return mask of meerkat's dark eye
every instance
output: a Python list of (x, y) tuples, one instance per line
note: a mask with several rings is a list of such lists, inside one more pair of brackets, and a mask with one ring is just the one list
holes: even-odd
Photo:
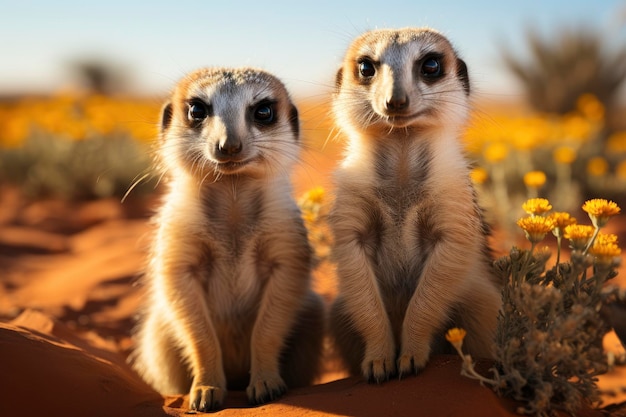
[(269, 101), (262, 101), (254, 107), (253, 112), (253, 118), (255, 122), (260, 124), (267, 125), (272, 124), (275, 120), (275, 104)]
[(210, 109), (205, 103), (199, 100), (191, 100), (188, 105), (188, 118), (190, 121), (199, 122), (205, 119), (209, 116)]
[(421, 72), (425, 77), (430, 78), (436, 78), (442, 76), (442, 66), (440, 58), (436, 57), (427, 57), (423, 62), (421, 68)]
[(372, 77), (375, 75), (376, 71), (375, 67), (373, 63), (373, 62), (368, 59), (364, 59), (360, 61), (359, 60), (358, 65), (360, 75), (367, 78)]

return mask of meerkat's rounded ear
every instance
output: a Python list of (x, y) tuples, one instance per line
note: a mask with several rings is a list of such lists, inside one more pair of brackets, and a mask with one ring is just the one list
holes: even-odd
[(470, 95), (470, 85), (468, 71), (466, 63), (461, 59), (457, 57), (457, 75), (461, 81), (462, 84), (465, 91), (466, 95)]
[(169, 126), (170, 126), (173, 115), (172, 104), (171, 102), (167, 102), (163, 107), (162, 109), (160, 125), (160, 130), (162, 134)]
[(343, 72), (343, 67), (340, 67), (336, 74), (335, 81), (335, 90), (337, 93), (340, 89), (342, 84)]
[(294, 104), (290, 104), (291, 106), (289, 114), (289, 121), (291, 125), (292, 130), (297, 140), (299, 140), (299, 118), (298, 111), (295, 105)]

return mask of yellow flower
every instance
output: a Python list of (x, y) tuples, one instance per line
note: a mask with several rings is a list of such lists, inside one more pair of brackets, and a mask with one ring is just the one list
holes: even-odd
[(581, 141), (587, 140), (592, 135), (592, 126), (589, 119), (582, 116), (577, 113), (570, 113), (562, 116), (561, 125), (565, 137), (572, 140)]
[(593, 226), (586, 225), (579, 225), (573, 224), (565, 227), (564, 230), (564, 237), (570, 241), (570, 246), (575, 250), (584, 250), (589, 240), (593, 236), (594, 230)]
[(587, 212), (594, 226), (599, 228), (604, 226), (611, 217), (619, 213), (621, 209), (619, 207), (615, 202), (602, 199), (593, 199), (585, 202), (582, 208), (585, 212)]
[(484, 157), (487, 162), (493, 163), (497, 163), (501, 162), (507, 158), (508, 154), (508, 147), (503, 143), (498, 142), (490, 144), (485, 150), (484, 153)]
[(445, 336), (446, 340), (452, 344), (456, 346), (457, 345), (461, 345), (466, 335), (466, 330), (465, 330), (461, 328), (452, 328), (447, 331), (447, 332)]
[(306, 223), (315, 223), (319, 219), (325, 192), (323, 187), (318, 186), (309, 190), (302, 195), (298, 201), (298, 204), (303, 214), (302, 216)]
[(303, 211), (302, 214), (302, 219), (307, 223), (314, 223), (317, 219), (317, 214), (313, 212), (309, 211)]
[(595, 95), (588, 93), (581, 95), (578, 99), (576, 104), (579, 111), (586, 117), (590, 120), (598, 122), (604, 119), (605, 110), (604, 106), (598, 99)]
[(22, 114), (16, 113), (5, 118), (4, 120), (0, 117), (0, 126), (2, 127), (0, 135), (0, 146), (7, 148), (19, 148), (31, 133), (30, 120)]
[(545, 238), (545, 235), (553, 229), (555, 225), (554, 220), (548, 217), (534, 216), (522, 218), (517, 221), (518, 226), (524, 230), (526, 237), (531, 243), (536, 244)]
[(609, 136), (606, 142), (606, 154), (626, 153), (626, 131), (621, 131), (613, 133)]
[(532, 216), (536, 215), (540, 215), (549, 211), (553, 208), (552, 207), (548, 200), (543, 198), (534, 198), (528, 200), (524, 203), (523, 203), (522, 207), (524, 211)]
[(568, 225), (576, 224), (576, 219), (566, 212), (553, 212), (549, 217), (554, 221), (554, 225), (553, 234), (558, 237), (562, 235), (564, 231), (565, 227), (570, 226)]
[(470, 177), (473, 183), (476, 184), (483, 184), (488, 179), (488, 175), (487, 171), (483, 168), (481, 167), (477, 167), (473, 169), (472, 169), (470, 173)]
[(554, 150), (553, 155), (554, 160), (558, 163), (569, 165), (569, 164), (573, 163), (576, 158), (576, 153), (575, 149), (569, 146), (560, 146)]
[(523, 176), (524, 183), (527, 187), (534, 188), (539, 188), (543, 186), (546, 181), (546, 176), (544, 172), (540, 171), (530, 171)]
[(598, 263), (605, 264), (611, 264), (616, 257), (620, 256), (621, 250), (616, 243), (611, 243), (601, 242), (597, 239), (589, 250), (589, 253), (593, 255)]
[(305, 193), (304, 198), (305, 199), (313, 203), (317, 204), (321, 204), (323, 200), (325, 192), (324, 188), (320, 186), (318, 186), (311, 189)]
[(600, 177), (606, 174), (609, 168), (608, 163), (605, 158), (601, 157), (593, 157), (588, 161), (587, 166), (587, 173), (592, 176)]
[(595, 242), (594, 240), (594, 245), (598, 244), (600, 245), (613, 244), (617, 244), (618, 242), (618, 236), (614, 234), (610, 234), (600, 233), (597, 236)]

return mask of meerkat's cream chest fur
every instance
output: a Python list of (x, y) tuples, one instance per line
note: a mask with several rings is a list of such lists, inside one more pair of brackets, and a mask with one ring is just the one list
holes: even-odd
[(227, 389), (246, 389), (251, 403), (261, 403), (280, 396), (288, 387), (309, 384), (316, 377), (322, 338), (322, 302), (310, 289), (311, 251), (299, 211), (291, 196), (289, 174), (300, 147), (297, 111), (282, 83), (264, 71), (248, 68), (215, 68), (195, 71), (181, 80), (163, 110), (161, 127), (160, 160), (168, 182), (162, 205), (155, 219), (157, 229), (146, 275), (147, 297), (136, 334), (137, 347), (132, 359), (135, 368), (155, 389), (165, 394), (190, 392), (190, 408), (206, 411), (216, 409), (222, 404)]
[(333, 252), (339, 281), (339, 293), (331, 309), (329, 326), (338, 351), (353, 374), (361, 374), (371, 381), (382, 381), (397, 373), (401, 376), (418, 372), (425, 366), (430, 355), (446, 347), (442, 337), (448, 326), (463, 326), (467, 331), (465, 347), (477, 357), (491, 357), (501, 292), (492, 272), (486, 241), (487, 232), (469, 177), (469, 170), (459, 139), (469, 108), (469, 80), (466, 66), (443, 35), (431, 29), (370, 30), (358, 38), (349, 47), (337, 76), (337, 87), (333, 105), (338, 125), (348, 138), (345, 156), (335, 175), (336, 200), (329, 219), (335, 241)]

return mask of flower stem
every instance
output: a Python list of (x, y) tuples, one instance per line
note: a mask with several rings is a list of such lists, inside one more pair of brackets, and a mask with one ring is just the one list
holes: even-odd
[(583, 256), (586, 255), (587, 255), (588, 251), (593, 244), (599, 233), (601, 227), (595, 226), (593, 235), (587, 244), (583, 252)]
[(496, 385), (497, 381), (485, 377), (476, 372), (470, 355), (464, 355), (460, 347), (461, 346), (454, 346), (463, 361), (461, 375), (478, 380), (482, 384), (487, 383), (485, 384)]
[(557, 276), (560, 276), (560, 264), (561, 250), (561, 246), (562, 238), (559, 231), (559, 234), (555, 237), (557, 237), (557, 249), (556, 266), (556, 270)]

